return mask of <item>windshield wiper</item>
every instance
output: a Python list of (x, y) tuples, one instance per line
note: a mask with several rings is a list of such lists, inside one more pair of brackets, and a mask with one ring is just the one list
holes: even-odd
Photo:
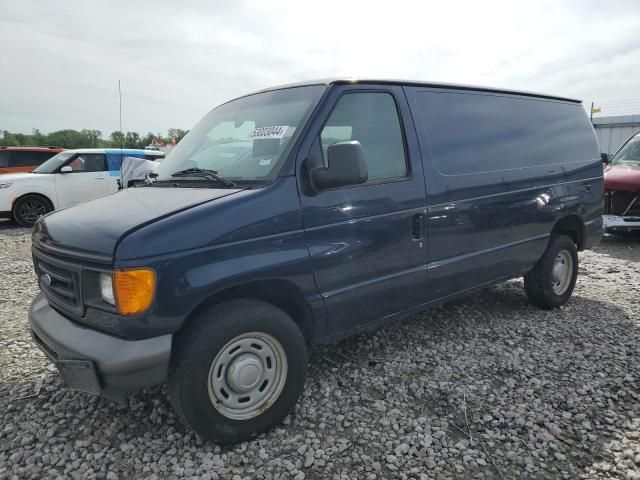
[(187, 168), (189, 169), (181, 170), (170, 175), (173, 177), (203, 177), (212, 179), (217, 181), (223, 184), (226, 188), (231, 188), (236, 186), (235, 182), (219, 175), (217, 171), (213, 170), (197, 168)]

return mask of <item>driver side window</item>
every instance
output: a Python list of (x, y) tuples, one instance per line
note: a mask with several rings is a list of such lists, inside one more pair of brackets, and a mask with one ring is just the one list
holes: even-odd
[(325, 166), (327, 159), (327, 148), (334, 143), (354, 140), (359, 141), (363, 149), (368, 169), (368, 181), (406, 177), (407, 169), (402, 132), (395, 101), (391, 94), (382, 92), (365, 92), (361, 93), (347, 93), (340, 98), (323, 129), (320, 136)]
[(69, 163), (66, 165), (72, 167), (72, 173), (87, 172), (99, 172), (108, 170), (107, 166), (106, 157), (104, 154), (80, 154)]

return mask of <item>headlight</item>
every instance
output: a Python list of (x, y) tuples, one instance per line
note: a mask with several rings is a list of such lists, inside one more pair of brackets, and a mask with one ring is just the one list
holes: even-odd
[(0, 189), (10, 188), (9, 187), (13, 184), (11, 183), (0, 183)]
[(102, 299), (106, 302), (114, 306), (116, 305), (115, 297), (113, 289), (113, 285), (112, 276), (110, 273), (100, 273), (99, 278), (100, 290)]
[(100, 273), (99, 280), (102, 299), (106, 302), (115, 306), (120, 314), (126, 316), (139, 314), (145, 312), (152, 304), (155, 294), (155, 286), (156, 280), (154, 271), (150, 269), (141, 268), (139, 269), (115, 270), (112, 274), (106, 273)]

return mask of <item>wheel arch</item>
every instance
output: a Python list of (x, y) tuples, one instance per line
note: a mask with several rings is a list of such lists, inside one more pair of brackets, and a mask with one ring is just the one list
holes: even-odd
[(563, 217), (556, 221), (551, 231), (551, 234), (563, 234), (568, 236), (573, 240), (577, 247), (578, 251), (584, 250), (585, 244), (585, 225), (581, 217), (575, 214), (571, 214)]
[(29, 191), (22, 193), (15, 197), (12, 202), (11, 207), (12, 213), (14, 209), (17, 202), (21, 199), (27, 196), (37, 196), (42, 198), (48, 202), (50, 206), (52, 211), (56, 209), (56, 206), (53, 200), (45, 193), (37, 191)]
[(292, 281), (281, 279), (261, 279), (240, 284), (217, 291), (208, 296), (193, 309), (181, 327), (186, 327), (202, 311), (225, 301), (239, 299), (250, 299), (262, 301), (281, 309), (291, 317), (301, 331), (306, 343), (311, 344), (314, 340), (315, 325), (311, 309), (300, 289)]

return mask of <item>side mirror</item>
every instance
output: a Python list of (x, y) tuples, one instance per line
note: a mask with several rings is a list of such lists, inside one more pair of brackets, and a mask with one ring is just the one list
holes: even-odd
[(610, 158), (608, 153), (601, 152), (601, 157), (602, 163), (607, 164), (611, 163), (610, 162)]
[(329, 145), (327, 152), (327, 167), (316, 167), (310, 171), (310, 178), (312, 187), (316, 190), (325, 190), (345, 186), (362, 184), (367, 182), (368, 178), (368, 171), (365, 159), (364, 151), (361, 145), (358, 141), (348, 141)]
[(73, 168), (71, 166), (67, 165), (65, 166), (64, 166), (60, 169), (60, 173), (66, 173), (73, 172)]

